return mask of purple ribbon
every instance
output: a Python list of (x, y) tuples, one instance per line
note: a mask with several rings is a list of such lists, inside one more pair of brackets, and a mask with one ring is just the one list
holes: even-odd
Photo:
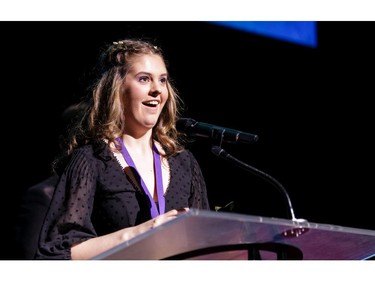
[(144, 191), (148, 197), (151, 203), (151, 210), (150, 210), (152, 218), (154, 218), (160, 214), (163, 214), (165, 211), (165, 203), (163, 186), (162, 175), (160, 155), (153, 141), (153, 148), (154, 168), (156, 172), (156, 186), (159, 209), (159, 211), (154, 200), (144, 182), (136, 167), (134, 162), (131, 157), (123, 142), (121, 138), (115, 138), (121, 144), (122, 148), (121, 152), (125, 160), (129, 166), (134, 168), (137, 172), (140, 178), (140, 182), (142, 187)]

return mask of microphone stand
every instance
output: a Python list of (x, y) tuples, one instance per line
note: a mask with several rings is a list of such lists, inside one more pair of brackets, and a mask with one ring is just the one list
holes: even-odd
[(232, 156), (223, 149), (221, 147), (214, 145), (211, 149), (212, 153), (215, 155), (232, 163), (239, 167), (256, 175), (259, 176), (265, 180), (270, 183), (282, 192), (282, 194), (286, 197), (289, 208), (291, 219), (292, 221), (297, 222), (306, 222), (306, 220), (304, 219), (297, 219), (295, 216), (291, 201), (289, 196), (286, 190), (282, 185), (280, 182), (279, 182), (274, 178), (266, 173), (247, 164), (243, 162)]

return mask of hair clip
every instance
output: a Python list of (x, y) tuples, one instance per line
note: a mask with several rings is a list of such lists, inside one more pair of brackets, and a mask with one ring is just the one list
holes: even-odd
[(125, 45), (125, 42), (121, 41), (115, 41), (116, 42), (113, 42), (114, 47), (115, 45), (115, 49), (123, 51), (128, 51), (128, 46)]

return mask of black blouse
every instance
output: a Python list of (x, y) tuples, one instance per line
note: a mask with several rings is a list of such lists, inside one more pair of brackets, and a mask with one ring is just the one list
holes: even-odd
[[(126, 174), (113, 154), (106, 145), (97, 146), (87, 145), (76, 150), (59, 180), (41, 231), (38, 249), (35, 259), (71, 259), (71, 245), (94, 237), (101, 236), (128, 227), (136, 225), (151, 219), (148, 197), (145, 193), (135, 186)], [(165, 199), (165, 211), (187, 207), (209, 210), (205, 181), (198, 163), (193, 155), (188, 149), (179, 154), (169, 158), (170, 174), (170, 181), (164, 195)]]

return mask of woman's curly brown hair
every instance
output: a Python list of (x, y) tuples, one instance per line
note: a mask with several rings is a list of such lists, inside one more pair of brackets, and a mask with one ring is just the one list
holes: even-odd
[[(83, 117), (70, 132), (68, 145), (65, 152), (69, 156), (75, 148), (84, 144), (91, 143), (96, 143), (106, 139), (109, 143), (113, 143), (117, 146), (116, 138), (123, 134), (125, 122), (124, 108), (121, 99), (121, 90), (126, 75), (130, 69), (133, 57), (146, 54), (151, 54), (158, 55), (165, 61), (164, 55), (159, 47), (147, 41), (138, 39), (128, 39), (114, 42), (105, 48), (100, 58), (98, 71), (100, 75), (93, 85), (88, 101), (83, 101), (87, 106), (87, 110), (84, 112)], [(165, 152), (163, 156), (168, 157), (173, 155), (183, 150), (183, 146), (180, 141), (182, 138), (176, 128), (176, 122), (179, 117), (183, 104), (176, 90), (168, 78), (167, 84), (168, 94), (168, 99), (153, 130), (153, 138), (161, 144)]]

